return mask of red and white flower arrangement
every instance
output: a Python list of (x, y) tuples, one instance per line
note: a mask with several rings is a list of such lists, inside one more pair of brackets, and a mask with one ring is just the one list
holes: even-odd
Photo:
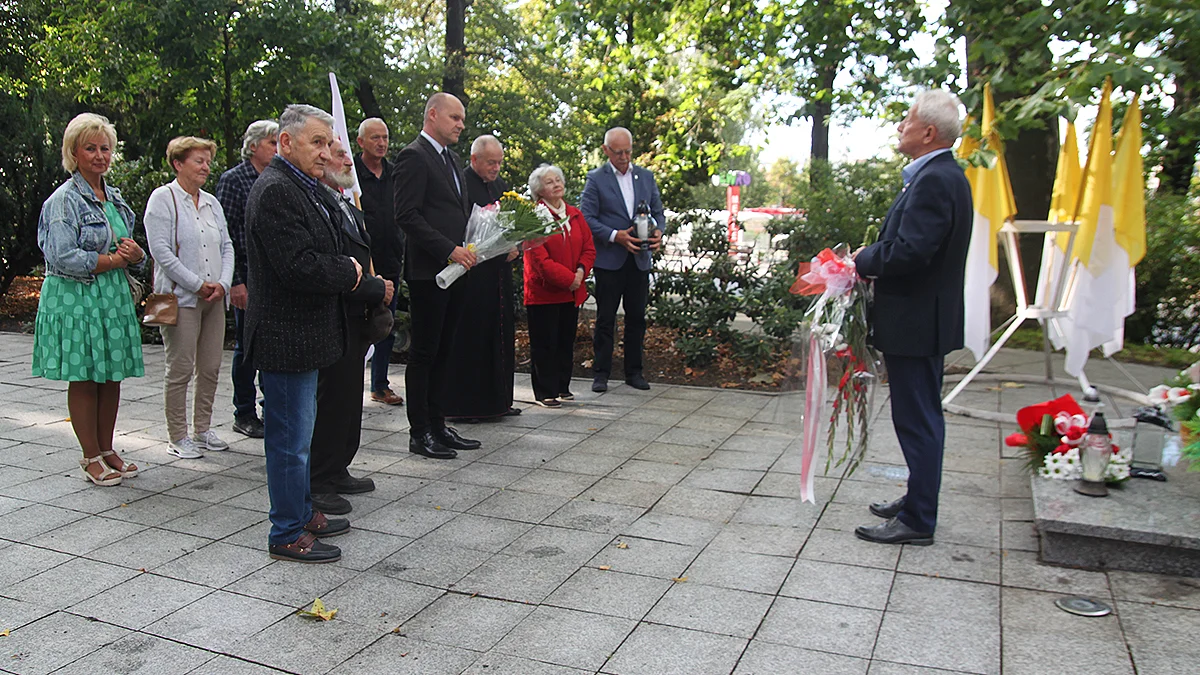
[[(1081, 477), (1080, 448), (1087, 432), (1088, 420), (1075, 400), (1069, 394), (1057, 399), (1022, 408), (1017, 414), (1017, 420), (1024, 433), (1013, 433), (1004, 440), (1007, 446), (1025, 448), (1029, 468), (1043, 478), (1062, 480), (1077, 480)], [(1113, 455), (1106, 469), (1105, 482), (1119, 483), (1129, 479), (1129, 466), (1132, 459), (1132, 451), (1113, 444)]]

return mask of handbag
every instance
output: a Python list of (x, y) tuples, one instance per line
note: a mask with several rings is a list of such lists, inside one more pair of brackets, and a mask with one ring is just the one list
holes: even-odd
[[(156, 326), (175, 326), (178, 321), (178, 299), (174, 293), (155, 293), (147, 295), (142, 320), (143, 325)], [(171, 195), (174, 207), (174, 233), (175, 253), (177, 257), (179, 252), (178, 235), (178, 204), (172, 189), (168, 185), (168, 190)]]

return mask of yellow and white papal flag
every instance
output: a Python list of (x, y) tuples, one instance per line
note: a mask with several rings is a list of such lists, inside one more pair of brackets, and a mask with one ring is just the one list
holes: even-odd
[(1102, 347), (1105, 357), (1123, 348), (1124, 323), (1135, 307), (1134, 268), (1145, 254), (1144, 178), (1141, 153), (1142, 141), (1140, 105), (1136, 95), (1127, 111), (1118, 140), (1115, 159), (1112, 153), (1112, 123), (1111, 84), (1109, 80), (1105, 86), (1091, 141), (1080, 208), (1080, 232), (1091, 231), (1094, 237), (1083, 236), (1077, 247), (1080, 270), (1068, 322), (1066, 371), (1075, 377), (1081, 373), (1091, 349)]
[[(1060, 148), (1048, 220), (1055, 223), (1065, 223), (1073, 221), (1077, 217), (1080, 194), (1083, 186), (1076, 129), (1073, 121), (1067, 121), (1065, 140)], [(1038, 306), (1056, 308), (1059, 304), (1057, 281), (1064, 272), (1063, 267), (1067, 265), (1066, 250), (1070, 233), (1063, 232), (1056, 236), (1057, 246), (1051, 249), (1044, 260), (1035, 301)], [(1066, 338), (1057, 322), (1043, 321), (1043, 327), (1055, 349), (1064, 349)]]
[[(965, 172), (972, 189), (974, 217), (964, 276), (964, 343), (974, 354), (976, 361), (982, 359), (990, 344), (990, 288), (998, 276), (998, 259), (997, 236), (1004, 223), (1016, 215), (1015, 201), (1005, 160), (1003, 144), (994, 128), (995, 112), (990, 84), (985, 84), (983, 110), (981, 121), (981, 136), (986, 139), (988, 148), (996, 153), (996, 161), (989, 167), (968, 167)], [(978, 141), (964, 137), (958, 152), (960, 157), (967, 157), (979, 147)]]

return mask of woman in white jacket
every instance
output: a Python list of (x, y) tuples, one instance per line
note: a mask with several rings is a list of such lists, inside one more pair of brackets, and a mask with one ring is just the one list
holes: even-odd
[[(177, 176), (176, 180), (155, 190), (148, 200), (144, 219), (150, 251), (155, 263), (154, 291), (176, 294), (179, 308), (177, 325), (160, 327), (166, 350), (166, 375), (164, 383), (165, 414), (170, 442), (167, 452), (178, 457), (192, 459), (202, 457), (205, 450), (225, 450), (229, 446), (210, 429), (212, 408), (218, 381), (225, 331), (225, 311), (234, 268), (234, 252), (221, 205), (213, 195), (201, 189), (207, 179), (216, 146), (213, 141), (194, 137), (177, 137), (168, 144), (167, 159)], [(188, 435), (187, 390), (194, 376), (196, 382), (192, 420), (193, 435)]]

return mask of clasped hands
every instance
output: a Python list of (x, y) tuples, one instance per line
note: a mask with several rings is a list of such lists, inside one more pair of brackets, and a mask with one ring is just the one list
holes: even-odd
[(135, 265), (141, 263), (145, 257), (145, 253), (137, 243), (132, 238), (119, 238), (117, 246), (117, 250), (115, 256), (109, 253), (109, 261), (113, 269), (126, 267), (131, 264)]
[[(632, 253), (637, 253), (641, 251), (640, 245), (641, 241), (636, 235), (636, 227), (632, 226), (626, 230), (617, 230), (614, 240), (615, 244), (622, 246)], [(651, 236), (647, 238), (649, 245), (649, 250), (656, 251), (660, 248), (662, 235), (661, 231), (655, 229)]]
[(583, 269), (577, 268), (575, 274), (573, 282), (570, 284), (569, 289), (571, 292), (575, 291), (582, 285), (584, 277), (584, 273)]

